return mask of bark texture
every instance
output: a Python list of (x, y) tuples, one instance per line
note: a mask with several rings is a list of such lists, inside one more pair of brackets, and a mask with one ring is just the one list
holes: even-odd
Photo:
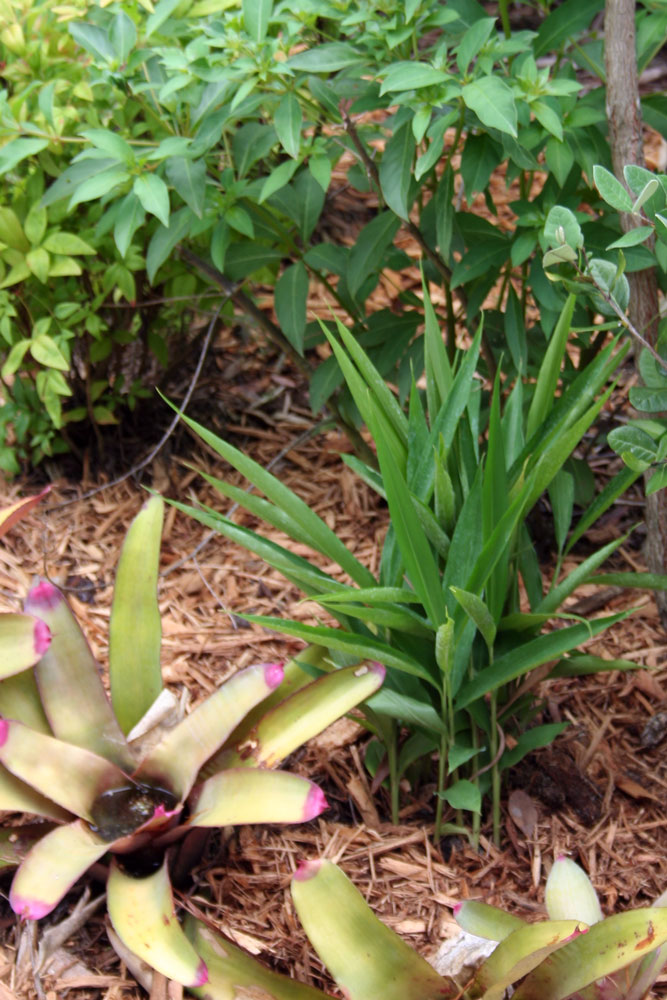
[[(605, 0), (605, 64), (607, 80), (607, 114), (614, 173), (623, 184), (623, 167), (627, 164), (644, 165), (641, 110), (639, 98), (635, 36), (635, 0)], [(631, 292), (629, 313), (632, 323), (654, 345), (657, 339), (659, 315), (658, 289), (654, 269), (648, 269), (628, 275)], [(667, 489), (646, 498), (646, 522), (647, 530), (646, 557), (650, 571), (658, 573), (667, 573)], [(667, 628), (667, 592), (662, 591), (655, 593), (663, 627)], [(631, 216), (621, 216), (622, 228), (626, 231), (636, 225)]]

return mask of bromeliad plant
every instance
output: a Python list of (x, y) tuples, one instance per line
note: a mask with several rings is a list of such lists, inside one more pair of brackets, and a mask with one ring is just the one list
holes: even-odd
[[(168, 977), (188, 986), (204, 985), (208, 975), (204, 961), (182, 931), (175, 912), (166, 850), (195, 829), (259, 822), (293, 823), (313, 819), (327, 806), (323, 792), (309, 780), (272, 769), (297, 746), (378, 689), (385, 671), (378, 663), (343, 669), (315, 680), (295, 661), (290, 664), (264, 663), (239, 671), (181, 721), (152, 738), (139, 736), (147, 712), (161, 695), (160, 624), (156, 590), (163, 503), (153, 497), (133, 522), (125, 542), (118, 567), (110, 625), (110, 704), (88, 645), (62, 593), (46, 579), (31, 589), (26, 602), (27, 619), (44, 639), (33, 671), (18, 660), (4, 660), (0, 691), (0, 809), (44, 816), (51, 826), (33, 831), (35, 842), (21, 862), (12, 884), (9, 903), (25, 919), (45, 918), (92, 864), (108, 856), (107, 904), (111, 923), (125, 947)], [(319, 650), (308, 650), (300, 662), (318, 662)]]
[[(644, 1000), (667, 961), (667, 892), (651, 906), (603, 918), (598, 898), (586, 874), (568, 858), (557, 859), (547, 881), (545, 897), (548, 919), (530, 924), (509, 913), (477, 901), (466, 901), (455, 907), (455, 918), (464, 931), (499, 943), (471, 978), (440, 974), (393, 931), (377, 919), (363, 897), (338, 867), (326, 859), (301, 863), (292, 880), (292, 896), (297, 913), (314, 948), (348, 1000), (503, 1000), (512, 986), (517, 1000)], [(206, 960), (211, 977), (205, 988), (190, 991), (204, 1000), (223, 1000), (257, 993), (268, 1000), (325, 1000), (329, 995), (272, 972), (191, 915), (185, 923), (186, 934)]]
[[(624, 468), (595, 499), (584, 489), (589, 471), (573, 454), (609, 397), (605, 388), (627, 348), (613, 341), (574, 377), (559, 398), (555, 393), (566, 356), (574, 299), (570, 296), (550, 339), (535, 384), (518, 376), (510, 389), (499, 374), (488, 394), (476, 378), (481, 330), (451, 366), (430, 302), (425, 294), (426, 389), (422, 394), (413, 383), (407, 416), (359, 344), (342, 325), (328, 338), (355, 402), (376, 446), (378, 469), (349, 456), (344, 460), (388, 502), (390, 521), (377, 577), (362, 565), (326, 525), (302, 500), (240, 451), (192, 421), (185, 421), (201, 438), (264, 493), (266, 500), (213, 477), (206, 477), (221, 494), (338, 565), (352, 582), (347, 586), (284, 548), (210, 510), (176, 505), (261, 556), (338, 620), (339, 629), (247, 615), (254, 621), (330, 648), (333, 657), (373, 657), (388, 666), (387, 684), (364, 708), (366, 724), (383, 744), (391, 787), (393, 817), (397, 817), (399, 778), (418, 759), (438, 754), (436, 835), (441, 826), (444, 802), (458, 813), (454, 827), (460, 830), (462, 809), (473, 813), (473, 829), (479, 824), (481, 795), (491, 789), (496, 838), (499, 834), (500, 774), (533, 748), (548, 743), (564, 728), (559, 724), (530, 726), (539, 709), (533, 690), (539, 666), (539, 679), (614, 668), (629, 669), (633, 664), (576, 653), (576, 648), (630, 612), (567, 624), (543, 635), (544, 625), (556, 618), (574, 618), (558, 610), (577, 587), (590, 579), (623, 540), (612, 541), (559, 580), (563, 560), (581, 536), (639, 474)], [(558, 558), (553, 576), (545, 588), (531, 534), (529, 513), (546, 491), (550, 499)], [(623, 575), (625, 585), (663, 585), (665, 581)], [(379, 746), (370, 744), (367, 762), (373, 771), (379, 765)], [(529, 610), (520, 605), (520, 582), (528, 596)], [(585, 509), (573, 526), (575, 502)], [(402, 727), (412, 734), (399, 748)]]
[(482, 903), (467, 900), (455, 909), (456, 920), (467, 931), (500, 943), (469, 983), (439, 975), (396, 934), (377, 920), (361, 895), (338, 867), (327, 861), (304, 862), (292, 880), (292, 893), (299, 918), (316, 950), (350, 1000), (456, 1000), (502, 1000), (508, 987), (515, 986), (514, 1000), (644, 1000), (667, 960), (667, 892), (652, 907), (630, 911), (603, 919), (597, 895), (583, 870), (563, 857), (554, 863), (546, 888), (547, 921), (529, 924), (517, 917)]

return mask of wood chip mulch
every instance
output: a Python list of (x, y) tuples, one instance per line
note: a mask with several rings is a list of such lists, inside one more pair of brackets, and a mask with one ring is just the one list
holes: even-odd
[[(511, 785), (527, 794), (537, 817), (532, 830), (518, 798), (504, 802), (502, 846), (495, 848), (485, 825), (478, 852), (456, 838), (433, 845), (427, 788), (416, 795), (406, 788), (401, 826), (390, 826), (383, 792), (372, 798), (363, 762), (365, 738), (354, 722), (341, 722), (294, 756), (289, 766), (323, 785), (332, 809), (320, 819), (298, 828), (261, 827), (236, 830), (218, 841), (195, 872), (195, 889), (181, 901), (274, 967), (331, 990), (332, 986), (300, 929), (289, 895), (288, 878), (300, 859), (324, 855), (339, 862), (381, 917), (426, 955), (434, 953), (442, 939), (455, 932), (450, 907), (461, 898), (480, 898), (529, 918), (541, 915), (545, 877), (555, 856), (568, 853), (589, 871), (607, 912), (648, 904), (667, 888), (667, 768), (664, 742), (643, 748), (641, 740), (646, 724), (667, 709), (667, 642), (650, 595), (612, 592), (607, 604), (593, 615), (638, 605), (636, 613), (587, 645), (589, 650), (607, 658), (631, 658), (641, 669), (549, 682), (544, 689), (547, 717), (571, 723), (563, 737), (513, 774)], [(163, 621), (164, 679), (177, 689), (186, 685), (196, 703), (233, 671), (254, 661), (293, 656), (302, 644), (245, 623), (236, 616), (248, 612), (315, 620), (316, 608), (258, 559), (216, 535), (195, 559), (188, 559), (206, 530), (171, 507), (165, 523), (159, 595)], [(70, 600), (100, 662), (106, 663), (109, 610), (114, 569), (124, 533), (146, 494), (128, 481), (84, 501), (58, 507), (82, 490), (58, 481), (48, 501), (8, 535), (0, 554), (0, 605), (14, 611), (37, 573), (71, 589)], [(300, 493), (370, 568), (376, 570), (387, 515), (383, 505), (339, 464), (345, 440), (334, 431), (289, 447), (309, 423), (307, 415), (292, 411), (223, 429), (264, 465), (285, 451), (273, 471)], [(41, 980), (42, 996), (114, 1000), (142, 995), (109, 948), (99, 913), (65, 944), (73, 969), (70, 981), (66, 964)], [(153, 475), (167, 494), (182, 497), (190, 495), (221, 510), (225, 504), (184, 463), (240, 481), (209, 454), (184, 437), (167, 470), (156, 464)], [(1, 910), (0, 998), (39, 996), (28, 955), (15, 956), (26, 937), (5, 904)], [(52, 920), (63, 920), (84, 888), (78, 884)], [(2, 505), (20, 494), (17, 486), (0, 489)], [(605, 531), (617, 538), (624, 526), (612, 517)], [(641, 556), (624, 546), (625, 562), (640, 565)], [(254, 520), (239, 510), (237, 522), (252, 525)], [(551, 776), (547, 792), (535, 776)], [(574, 599), (589, 600), (591, 591), (584, 588)], [(665, 976), (657, 994), (667, 996)]]

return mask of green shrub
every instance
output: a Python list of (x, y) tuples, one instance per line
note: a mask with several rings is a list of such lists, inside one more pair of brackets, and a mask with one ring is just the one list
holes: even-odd
[[(52, 8), (42, 0), (26, 0), (18, 12), (6, 2), (0, 10), (0, 34), (6, 89), (0, 93), (0, 172), (8, 179), (0, 235), (6, 297), (0, 303), (5, 407), (0, 414), (0, 465), (8, 472), (66, 446), (75, 421), (110, 422), (182, 355), (179, 314), (183, 301), (208, 287), (211, 270), (226, 291), (260, 281), (275, 285), (276, 311), (286, 346), (298, 358), (323, 339), (319, 324), (307, 322), (308, 286), (317, 281), (344, 307), (354, 332), (383, 376), (392, 376), (404, 395), (423, 364), (422, 303), (408, 290), (396, 295), (400, 316), (385, 308), (367, 315), (366, 303), (384, 269), (403, 271), (412, 261), (393, 243), (400, 226), (406, 227), (423, 251), (427, 278), (444, 285), (450, 360), (456, 321), (474, 326), (487, 293), (500, 282), (499, 306), (486, 316), (484, 356), (491, 370), (503, 351), (507, 373), (535, 371), (565, 299), (546, 278), (534, 251), (549, 209), (558, 202), (575, 208), (589, 195), (593, 162), (607, 163), (603, 88), (580, 94), (572, 59), (598, 70), (600, 41), (586, 32), (598, 6), (572, 0), (548, 13), (538, 30), (501, 34), (476, 0), (383, 1), (185, 0)], [(380, 208), (349, 247), (330, 242), (319, 225), (331, 186), (331, 171), (346, 149), (357, 159), (346, 178), (353, 191), (376, 190)], [(505, 164), (507, 183), (517, 181), (516, 224), (499, 224), (488, 181), (498, 165)], [(311, 404), (316, 412), (345, 381), (333, 357), (319, 366), (310, 380)], [(640, 10), (640, 64), (645, 64), (660, 43), (663, 14)], [(598, 347), (590, 311), (579, 309), (576, 320), (583, 346)], [(465, 207), (482, 192), (494, 223)], [(526, 330), (530, 298), (540, 303), (541, 327)], [(553, 49), (559, 53), (555, 71), (539, 68), (537, 61)], [(664, 106), (650, 98), (645, 112), (662, 122)], [(146, 302), (175, 298), (173, 311)], [(178, 255), (178, 246), (189, 251), (187, 266)], [(628, 265), (643, 266), (640, 249)], [(447, 128), (456, 134), (444, 149)], [(550, 173), (541, 174), (541, 153)]]

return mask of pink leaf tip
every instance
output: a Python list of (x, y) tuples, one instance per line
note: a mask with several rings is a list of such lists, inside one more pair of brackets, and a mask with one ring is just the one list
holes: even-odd
[(9, 730), (9, 722), (5, 719), (0, 719), (0, 747), (4, 746), (8, 736)]
[(48, 649), (51, 643), (51, 632), (47, 624), (40, 619), (37, 619), (34, 628), (34, 646), (36, 654), (41, 657)]
[(64, 600), (60, 591), (51, 583), (47, 580), (42, 580), (29, 591), (26, 602), (26, 608), (37, 610), (41, 608), (51, 610)]
[(555, 863), (562, 862), (568, 860), (567, 856), (563, 854), (560, 854), (556, 859)]
[(320, 788), (316, 785), (312, 785), (309, 791), (306, 799), (302, 821), (306, 822), (316, 817), (328, 808), (328, 803), (324, 794)]
[(33, 899), (23, 897), (16, 895), (10, 891), (10, 904), (13, 911), (22, 918), (28, 920), (38, 920), (49, 914), (54, 909), (55, 904)]
[(207, 967), (204, 961), (202, 959), (198, 966), (194, 983), (191, 985), (195, 988), (203, 986), (209, 982), (209, 975)]
[(284, 668), (282, 663), (278, 662), (264, 664), (264, 675), (267, 686), (271, 689), (277, 688), (281, 683), (284, 677)]
[(453, 915), (456, 917), (459, 913), (461, 910), (463, 906), (463, 902), (459, 902), (453, 906)]
[(321, 865), (321, 860), (310, 861), (302, 860), (299, 864), (292, 878), (297, 881), (306, 881), (316, 876)]

